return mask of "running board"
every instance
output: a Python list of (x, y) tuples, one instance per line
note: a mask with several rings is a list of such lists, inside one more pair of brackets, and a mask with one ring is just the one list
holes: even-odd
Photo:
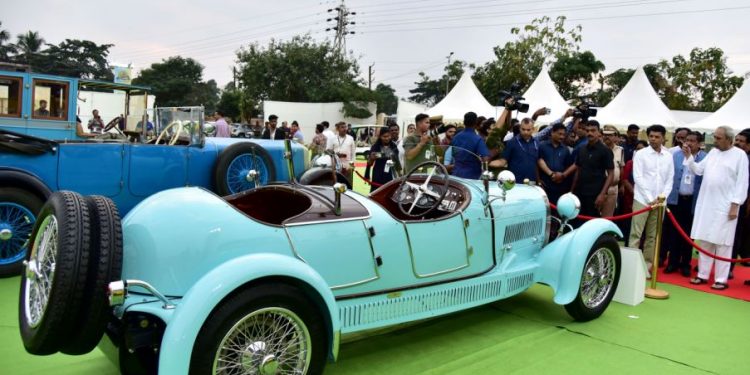
[(524, 291), (532, 285), (534, 266), (514, 273), (500, 272), (490, 272), (479, 277), (446, 284), (441, 284), (423, 288), (408, 290), (373, 296), (338, 301), (341, 333), (349, 333), (384, 327), (402, 323), (434, 317), (470, 308), (506, 298)]

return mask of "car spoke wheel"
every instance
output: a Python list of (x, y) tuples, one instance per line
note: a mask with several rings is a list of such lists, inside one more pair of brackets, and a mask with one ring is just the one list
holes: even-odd
[(60, 350), (64, 342), (69, 339), (83, 322), (77, 320), (82, 307), (91, 249), (90, 238), (91, 234), (88, 210), (82, 196), (73, 192), (61, 191), (53, 193), (48, 201), (41, 210), (31, 238), (30, 247), (25, 270), (22, 274), (19, 298), (19, 328), (24, 346), (29, 353), (40, 355), (52, 354)]
[(33, 229), (36, 222), (36, 215), (44, 204), (38, 197), (27, 191), (15, 188), (0, 188), (0, 277), (14, 276), (20, 274), (23, 268), (22, 262), (26, 258)]
[(238, 291), (221, 302), (205, 321), (196, 339), (191, 357), (190, 374), (319, 374), (323, 370), (330, 337), (327, 333), (325, 319), (314, 303), (298, 289), (286, 284), (273, 283), (260, 285)]
[(606, 234), (599, 237), (592, 246), (587, 256), (583, 269), (578, 293), (575, 299), (565, 306), (566, 311), (577, 321), (588, 321), (599, 317), (607, 307), (615, 294), (621, 270), (621, 261), (619, 245), (611, 235)]
[(245, 317), (231, 328), (220, 344), (214, 361), (213, 374), (237, 373), (284, 374), (304, 374), (310, 361), (312, 344), (309, 331), (300, 318), (290, 310), (282, 308), (273, 307), (255, 311)]
[(214, 176), (215, 186), (217, 194), (223, 196), (235, 194), (275, 181), (276, 177), (276, 173), (274, 165), (268, 152), (257, 144), (250, 142), (240, 142), (231, 145), (224, 150), (217, 159), (214, 172)]

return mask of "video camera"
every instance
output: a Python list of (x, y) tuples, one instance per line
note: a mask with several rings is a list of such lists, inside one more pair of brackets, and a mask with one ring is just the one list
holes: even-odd
[(590, 98), (584, 96), (579, 98), (581, 102), (574, 108), (573, 117), (576, 118), (580, 118), (585, 121), (590, 117), (595, 117), (597, 114), (597, 109), (591, 108), (597, 106)]
[(513, 83), (509, 91), (503, 90), (500, 91), (500, 105), (505, 106), (505, 101), (509, 98), (514, 98), (514, 103), (510, 106), (506, 106), (507, 109), (511, 111), (516, 110), (520, 112), (524, 113), (528, 112), (529, 108), (529, 104), (520, 102), (526, 98), (521, 96), (520, 91), (521, 86), (517, 83)]

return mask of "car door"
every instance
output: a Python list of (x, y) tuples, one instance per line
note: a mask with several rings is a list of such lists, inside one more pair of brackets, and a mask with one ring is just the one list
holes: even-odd
[(176, 187), (186, 186), (188, 181), (188, 147), (183, 145), (128, 144), (129, 154), (128, 188), (131, 194), (138, 197), (146, 197), (160, 191)]
[(348, 221), (339, 221), (285, 226), (290, 242), (296, 255), (320, 274), (332, 289), (339, 289), (366, 283), (378, 279), (377, 265), (370, 241), (370, 233), (362, 220), (350, 220)]
[(461, 215), (456, 214), (449, 217), (437, 220), (407, 222), (405, 225), (409, 242), (409, 247), (413, 268), (414, 275), (418, 278), (448, 278), (455, 277), (455, 273), (470, 266), (468, 242), (464, 226), (464, 222)]
[(120, 143), (73, 143), (61, 145), (60, 150), (60, 155), (58, 159), (58, 190), (71, 190), (86, 195), (104, 195), (112, 198), (120, 194), (122, 188), (124, 155), (124, 145)]

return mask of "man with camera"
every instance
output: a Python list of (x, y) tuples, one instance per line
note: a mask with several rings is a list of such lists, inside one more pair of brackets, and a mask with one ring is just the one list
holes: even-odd
[(405, 166), (404, 173), (409, 173), (416, 165), (429, 160), (435, 161), (437, 155), (442, 155), (442, 149), (439, 145), (439, 140), (436, 131), (430, 132), (430, 117), (426, 114), (422, 113), (415, 116), (416, 128), (415, 133), (406, 137), (403, 142), (403, 146), (405, 153)]

